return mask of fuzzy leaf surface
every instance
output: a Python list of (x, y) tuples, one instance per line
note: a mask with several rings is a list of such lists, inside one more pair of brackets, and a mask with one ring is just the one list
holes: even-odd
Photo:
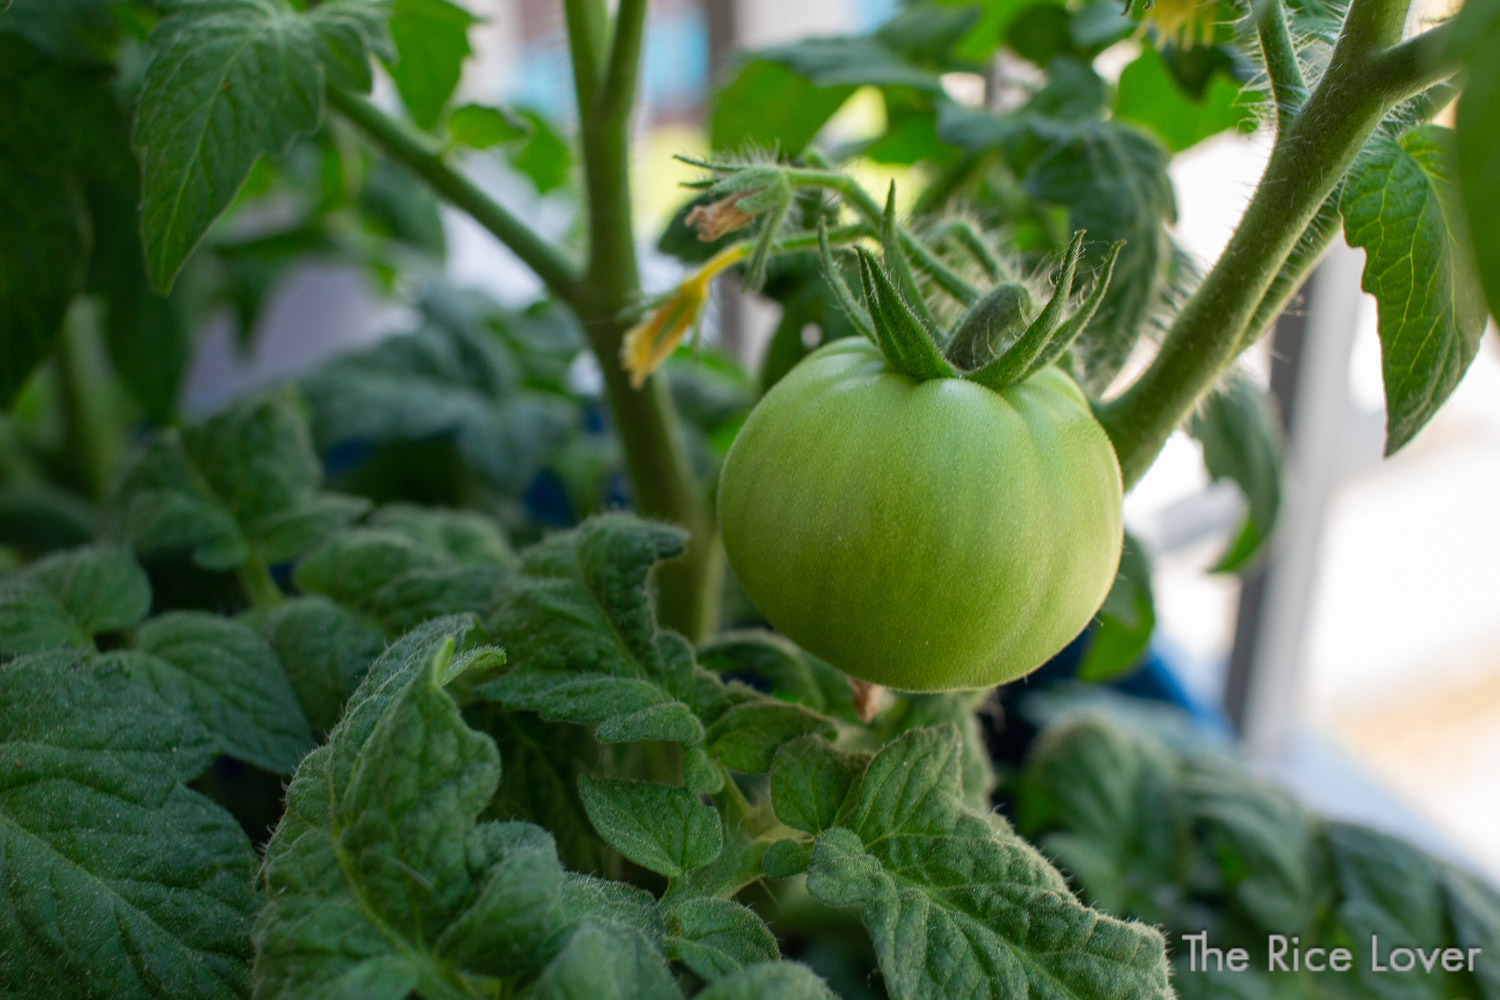
[(514, 707), (536, 712), (548, 720), (597, 725), (596, 736), (607, 743), (649, 739), (695, 744), (702, 742), (705, 731), (697, 709), (723, 699), (722, 683), (694, 664), (690, 647), (671, 633), (658, 634), (647, 588), (648, 575), (657, 562), (681, 553), (686, 539), (680, 530), (622, 515), (605, 515), (539, 543), (523, 553), (521, 568), (506, 581), (488, 627), (506, 646), (514, 669), (479, 689), (480, 694)]
[(629, 860), (659, 874), (675, 877), (713, 862), (723, 848), (723, 828), (718, 814), (685, 789), (650, 782), (611, 780), (584, 776), (580, 781), (581, 799), (592, 825), (607, 842)]
[(247, 996), (248, 929), (257, 904), (250, 889), (257, 860), (249, 840), (229, 813), (183, 785), (209, 765), (216, 751), (210, 736), (185, 721), (115, 665), (55, 652), (25, 657), (0, 668), (0, 850), (0, 994), (8, 996), (73, 996), (91, 998), (237, 998)]
[(838, 823), (816, 836), (808, 869), (808, 890), (832, 906), (857, 907), (874, 944), (892, 998), (1007, 997), (1026, 995), (1087, 998), (1171, 997), (1164, 940), (1156, 930), (1107, 916), (1078, 902), (1057, 870), (995, 814), (980, 813), (963, 805), (960, 773), (962, 748), (952, 729), (911, 730), (874, 756), (838, 814)]
[(267, 848), (266, 879), (270, 900), (255, 928), (257, 995), (268, 997), (404, 998), (411, 990), (448, 997), (465, 975), (531, 976), (545, 958), (545, 945), (561, 932), (564, 876), (549, 835), (530, 824), (476, 822), (499, 782), (499, 760), (493, 741), (469, 728), (443, 686), (463, 672), (492, 665), (499, 655), (493, 648), (455, 655), (454, 646), (469, 630), (473, 619), (449, 617), (425, 624), (399, 640), (372, 666), (328, 742), (303, 761), (287, 792), (287, 813)]
[(289, 774), (314, 745), (313, 734), (279, 659), (263, 637), (247, 625), (214, 615), (192, 612), (173, 612), (147, 621), (138, 631), (139, 652), (120, 653), (132, 674), (219, 742), (225, 753), (274, 773)]

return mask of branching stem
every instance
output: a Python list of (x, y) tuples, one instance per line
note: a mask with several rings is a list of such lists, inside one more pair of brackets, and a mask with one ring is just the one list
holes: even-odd
[(1264, 318), (1263, 303), (1282, 305), (1296, 287), (1287, 281), (1268, 297), (1304, 233), (1385, 114), (1398, 103), (1420, 93), (1454, 70), (1437, 55), (1443, 47), (1442, 27), (1406, 42), (1399, 42), (1408, 0), (1354, 0), (1325, 74), (1304, 104), (1280, 134), (1258, 188), (1226, 249), (1171, 325), (1157, 356), (1138, 380), (1116, 399), (1099, 407), (1098, 415), (1113, 441), (1127, 487), (1141, 477), (1170, 435), (1234, 359), (1261, 331), (1248, 332)]

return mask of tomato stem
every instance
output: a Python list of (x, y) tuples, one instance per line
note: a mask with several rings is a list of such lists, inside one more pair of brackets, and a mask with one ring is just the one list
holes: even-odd
[[(1127, 487), (1139, 480), (1169, 437), (1245, 347), (1260, 335), (1251, 326), (1266, 319), (1262, 304), (1274, 304), (1292, 294), (1288, 286), (1310, 267), (1318, 255), (1309, 253), (1278, 286), (1278, 278), (1361, 148), (1390, 109), (1457, 71), (1445, 52), (1445, 27), (1399, 42), (1409, 0), (1354, 0), (1323, 77), (1280, 134), (1258, 188), (1223, 254), (1174, 320), (1155, 359), (1138, 380), (1116, 399), (1098, 407), (1097, 414), (1112, 439)], [(1322, 230), (1314, 229), (1314, 243), (1323, 239)]]

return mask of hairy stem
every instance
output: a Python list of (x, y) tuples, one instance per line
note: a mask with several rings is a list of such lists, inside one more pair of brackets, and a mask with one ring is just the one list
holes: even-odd
[(1281, 0), (1261, 0), (1261, 8), (1256, 15), (1257, 34), (1277, 115), (1278, 133), (1285, 132), (1306, 98), (1306, 86), (1294, 42), (1290, 33)]
[(648, 3), (644, 0), (620, 0), (608, 51), (601, 60), (600, 6), (590, 0), (564, 0), (575, 75), (587, 197), (589, 242), (588, 266), (573, 303), (603, 370), (607, 395), (617, 427), (638, 510), (644, 515), (675, 522), (691, 532), (689, 552), (657, 570), (658, 612), (664, 624), (698, 640), (716, 626), (723, 559), (711, 512), (687, 459), (677, 415), (661, 378), (651, 377), (639, 390), (632, 388), (618, 357), (632, 312), (641, 299), (630, 189), (630, 131)]
[[(1431, 59), (1430, 41), (1398, 44), (1407, 0), (1354, 0), (1324, 77), (1279, 138), (1255, 194), (1222, 256), (1177, 316), (1152, 364), (1120, 397), (1099, 407), (1099, 417), (1113, 441), (1127, 487), (1141, 478), (1169, 436), (1251, 339), (1247, 333), (1287, 261), (1357, 154), (1389, 109), (1439, 80), (1446, 68)], [(1295, 288), (1282, 288), (1283, 301)]]
[[(797, 186), (832, 191), (840, 196), (864, 222), (878, 232), (882, 227), (884, 212), (879, 203), (854, 179), (833, 171), (794, 169), (789, 171), (790, 180)], [(913, 262), (927, 274), (946, 292), (964, 305), (972, 305), (980, 296), (980, 292), (944, 263), (906, 227), (897, 225), (897, 231), (902, 247), (912, 258)]]
[(329, 86), (328, 103), (364, 132), (383, 152), (417, 174), (439, 195), (474, 218), (536, 273), (554, 296), (571, 303), (577, 293), (578, 274), (575, 266), (564, 255), (447, 162), (436, 142), (397, 119), (389, 116), (364, 97), (342, 88)]

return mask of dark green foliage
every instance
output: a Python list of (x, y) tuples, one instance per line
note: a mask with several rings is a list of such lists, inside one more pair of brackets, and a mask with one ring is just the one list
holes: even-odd
[[(1493, 966), (1478, 962), (1473, 972), (1375, 971), (1371, 963), (1371, 936), (1379, 936), (1385, 961), (1392, 947), (1462, 948), (1500, 933), (1500, 896), (1478, 879), (1393, 837), (1366, 828), (1320, 819), (1284, 791), (1256, 777), (1167, 708), (1127, 710), (1115, 702), (1084, 699), (1078, 706), (1065, 703), (1032, 748), (1018, 783), (1018, 827), (1057, 860), (1089, 902), (1163, 927), (1174, 944), (1175, 984), (1182, 997), (1242, 996), (1299, 998), (1488, 996), (1494, 985)], [(1353, 952), (1353, 971), (1313, 973), (1269, 970), (1267, 948), (1269, 935), (1297, 936), (1303, 949), (1345, 947)], [(1181, 935), (1207, 930), (1216, 947), (1247, 949), (1250, 971), (1219, 976), (1187, 969), (1188, 953)]]

